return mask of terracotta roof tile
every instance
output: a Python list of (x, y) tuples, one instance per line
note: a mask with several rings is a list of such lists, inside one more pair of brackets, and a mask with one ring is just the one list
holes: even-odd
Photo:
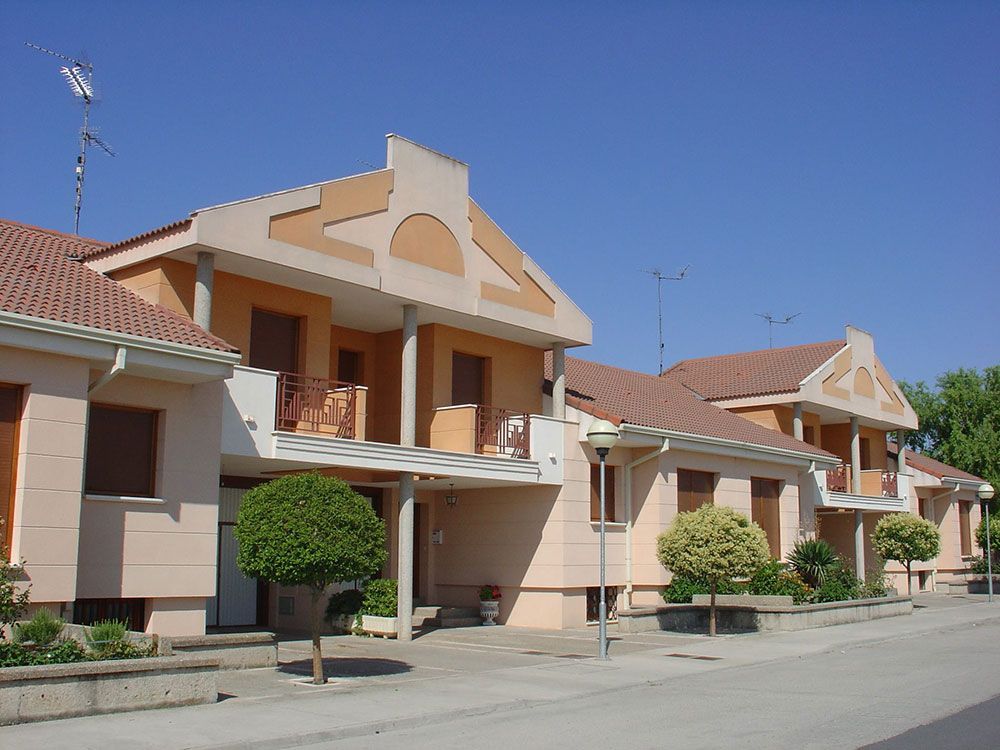
[(231, 352), (238, 351), (225, 341), (205, 331), (188, 319), (161, 306), (149, 303), (122, 285), (69, 257), (80, 257), (86, 252), (106, 248), (106, 243), (36, 227), (0, 218), (0, 310), (13, 313), (219, 351)]
[(846, 345), (844, 339), (824, 342), (694, 359), (681, 360), (664, 372), (662, 377), (676, 380), (708, 400), (720, 400), (797, 391), (801, 381)]
[[(908, 449), (905, 455), (906, 463), (910, 466), (940, 479), (946, 477), (974, 482), (987, 482), (982, 478), (949, 465), (924, 454)], [(890, 456), (898, 457), (898, 449), (896, 443), (888, 442), (888, 452)]]
[(191, 225), (192, 218), (185, 218), (144, 232), (114, 243), (98, 243), (84, 250), (81, 257), (88, 259), (101, 255), (112, 254), (134, 243), (149, 240), (159, 236), (186, 229)]
[[(770, 430), (698, 398), (677, 381), (570, 357), (566, 357), (566, 375), (568, 399), (576, 402), (583, 410), (618, 422), (746, 443), (752, 445), (810, 453), (827, 458), (834, 457), (829, 453), (777, 431)], [(546, 378), (551, 380), (551, 353), (546, 358)]]

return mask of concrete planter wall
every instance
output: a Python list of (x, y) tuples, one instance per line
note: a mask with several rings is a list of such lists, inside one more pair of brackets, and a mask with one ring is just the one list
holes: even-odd
[(79, 716), (154, 708), (211, 703), (218, 699), (216, 683), (218, 660), (204, 657), (176, 656), (126, 660), (85, 662), (72, 664), (0, 668), (0, 725), (4, 725)]
[(362, 615), (362, 628), (364, 632), (372, 635), (390, 638), (396, 638), (398, 634), (398, 618), (394, 617), (385, 617), (369, 615)]
[[(912, 600), (908, 597), (885, 597), (880, 598), (795, 606), (779, 606), (736, 604), (717, 604), (717, 625), (719, 632), (770, 632), (798, 630), (864, 621), (913, 613)], [(697, 604), (670, 604), (662, 606), (618, 611), (619, 631), (632, 633), (656, 630), (703, 633), (708, 631), (709, 606)]]
[(273, 667), (277, 666), (277, 640), (273, 633), (266, 632), (253, 633), (228, 633), (181, 637), (161, 638), (161, 647), (168, 647), (178, 654), (196, 655), (213, 659), (219, 663), (220, 668), (225, 670)]

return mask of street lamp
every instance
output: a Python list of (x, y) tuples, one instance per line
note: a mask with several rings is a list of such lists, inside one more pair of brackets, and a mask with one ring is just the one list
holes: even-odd
[(989, 483), (982, 483), (977, 490), (977, 495), (981, 503), (981, 507), (985, 517), (985, 548), (987, 564), (988, 601), (993, 602), (993, 581), (992, 566), (991, 543), (990, 539), (991, 533), (989, 514), (989, 505), (995, 494), (994, 488)]
[(587, 440), (599, 456), (600, 468), (600, 589), (599, 614), (599, 658), (607, 661), (607, 616), (606, 593), (606, 560), (605, 463), (608, 452), (616, 443), (619, 437), (619, 433), (617, 429), (611, 422), (601, 419), (593, 421), (587, 433)]

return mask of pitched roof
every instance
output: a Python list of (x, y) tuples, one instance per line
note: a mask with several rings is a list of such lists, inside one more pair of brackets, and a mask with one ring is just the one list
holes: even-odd
[[(567, 400), (582, 410), (618, 422), (746, 443), (750, 445), (809, 453), (826, 458), (835, 458), (832, 454), (777, 431), (768, 429), (698, 398), (679, 383), (673, 380), (570, 357), (566, 357)], [(552, 372), (551, 354), (546, 354), (546, 378), (551, 380)]]
[(97, 243), (83, 250), (80, 257), (87, 259), (100, 255), (104, 255), (118, 251), (123, 248), (134, 243), (153, 239), (177, 231), (187, 229), (192, 223), (191, 217), (184, 219), (178, 220), (124, 239), (114, 243)]
[[(982, 478), (949, 465), (924, 454), (908, 449), (905, 454), (905, 461), (910, 466), (940, 479), (945, 477), (973, 482), (987, 482)], [(888, 442), (888, 455), (898, 457), (898, 449), (896, 443)]]
[(802, 380), (814, 371), (846, 345), (843, 339), (824, 342), (693, 359), (681, 360), (663, 373), (664, 377), (676, 380), (708, 400), (720, 400), (797, 391)]
[(0, 218), (0, 307), (2, 311), (219, 351), (236, 352), (235, 348), (223, 340), (207, 332), (188, 319), (159, 305), (151, 304), (117, 282), (96, 272), (77, 259), (86, 252), (106, 248), (106, 243), (28, 225)]

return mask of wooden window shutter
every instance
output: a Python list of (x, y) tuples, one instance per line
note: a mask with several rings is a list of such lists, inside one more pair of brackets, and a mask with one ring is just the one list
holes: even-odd
[(155, 486), (157, 412), (123, 407), (91, 404), (88, 431), (85, 488), (87, 492), (99, 494), (138, 496), (154, 496)]
[[(605, 522), (615, 522), (615, 467), (605, 464)], [(600, 464), (591, 464), (590, 483), (590, 495), (591, 521), (600, 521)]]
[(961, 556), (972, 556), (971, 528), (970, 517), (971, 503), (963, 501), (958, 502), (959, 516), (960, 538)]
[(0, 520), (4, 521), (0, 529), (0, 542), (9, 547), (12, 533), (13, 511), (13, 501), (18, 450), (17, 446), (21, 399), (21, 388), (14, 386), (0, 385)]
[(751, 517), (766, 533), (771, 556), (779, 559), (781, 555), (780, 536), (780, 505), (779, 501), (780, 487), (778, 480), (751, 478)]

